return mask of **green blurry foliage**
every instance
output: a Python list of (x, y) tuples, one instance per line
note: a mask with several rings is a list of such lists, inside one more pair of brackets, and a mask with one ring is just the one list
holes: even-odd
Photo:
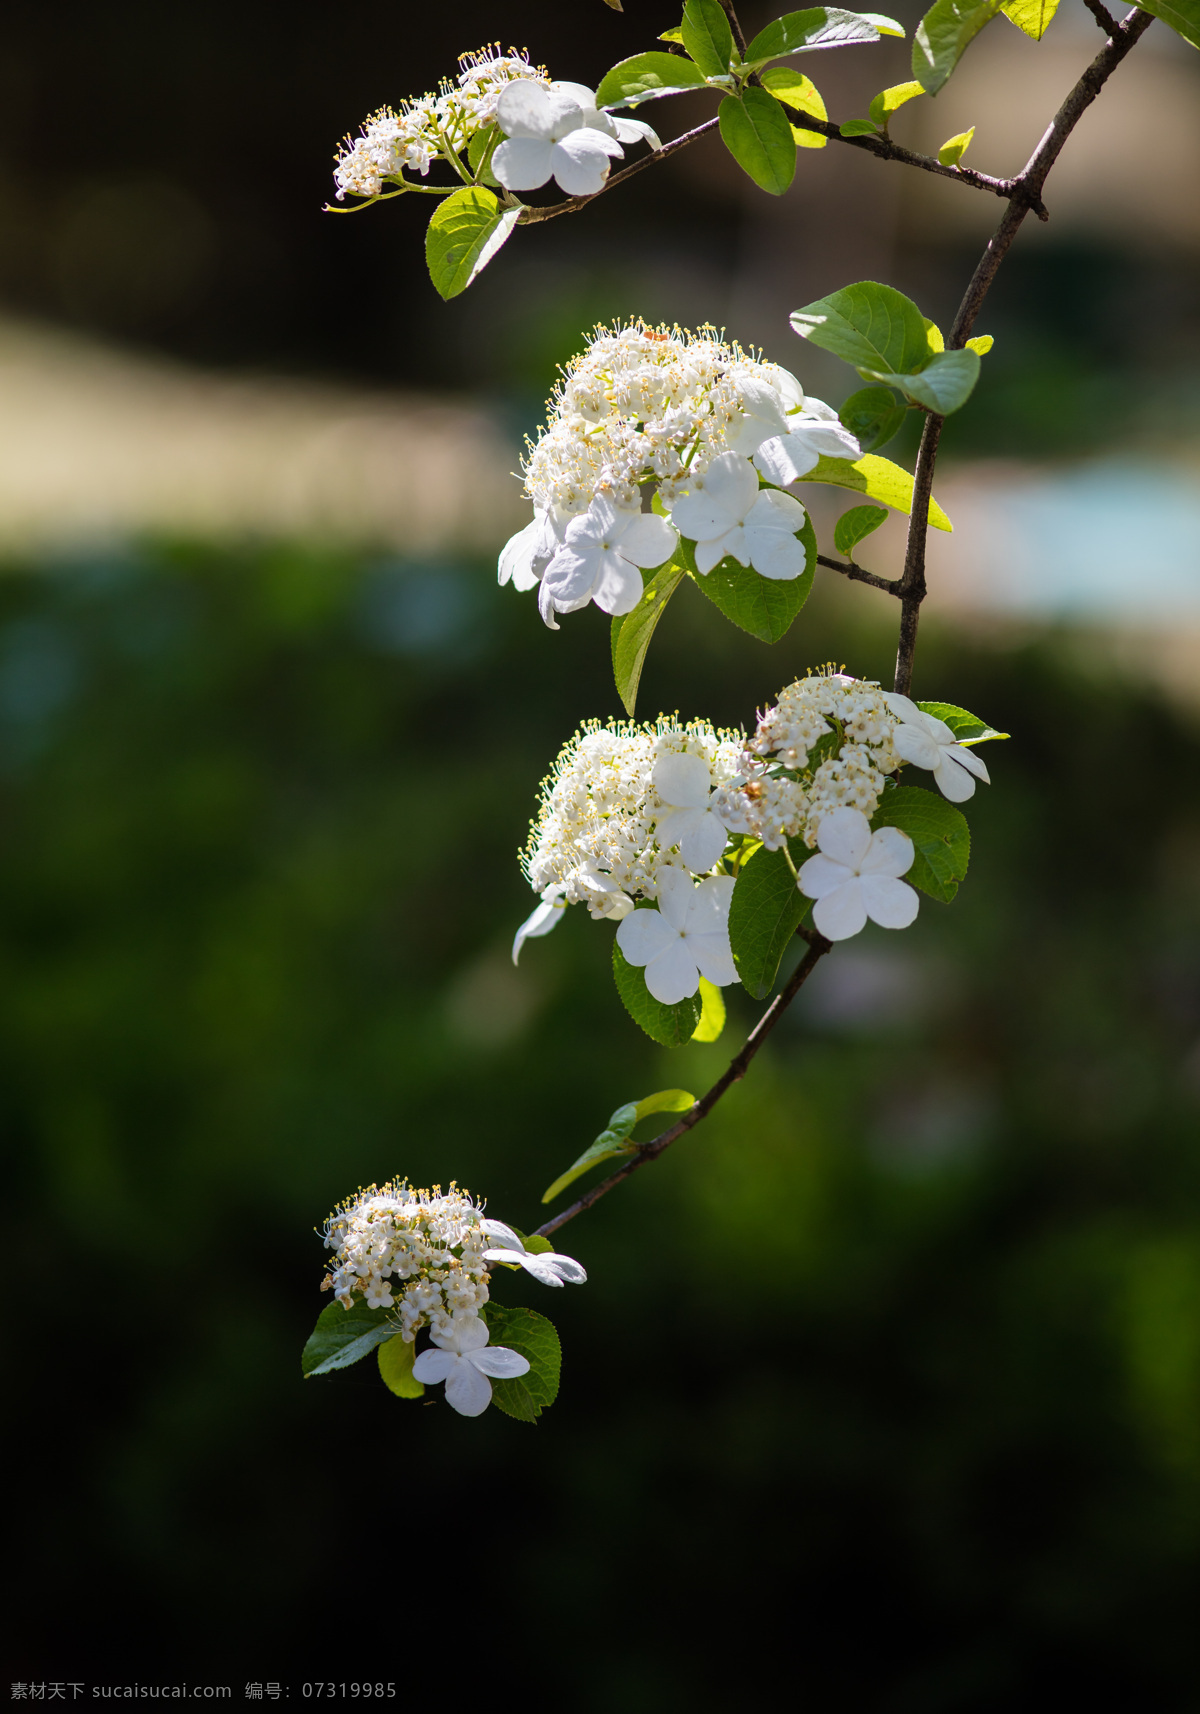
[[(1200, 1563), (1200, 886), (1200, 822), (1179, 783), (1196, 777), (1196, 735), (1154, 700), (1073, 664), (1068, 638), (992, 653), (924, 633), (916, 691), (983, 709), (1014, 738), (988, 751), (995, 784), (971, 800), (972, 877), (951, 911), (928, 898), (903, 938), (872, 929), (827, 959), (742, 1083), (703, 1128), (557, 1238), (589, 1268), (588, 1289), (555, 1296), (568, 1383), (535, 1437), (499, 1413), (462, 1423), (435, 1397), (398, 1401), (368, 1362), (302, 1381), (295, 1357), (322, 1306), (319, 1220), (347, 1191), (397, 1171), (486, 1193), (496, 1216), (533, 1227), (545, 1187), (632, 1089), (707, 1088), (759, 1009), (734, 988), (724, 1041), (659, 1050), (625, 1015), (609, 974), (611, 931), (578, 911), (512, 968), (508, 947), (531, 902), (514, 858), (543, 770), (582, 714), (615, 712), (603, 622), (583, 612), (553, 638), (485, 566), (356, 562), (279, 547), (224, 558), (168, 545), (135, 560), (13, 571), (0, 586), (0, 1112), (13, 1182), (8, 1256), (24, 1439), (11, 1507), (23, 1566), (9, 1610), (30, 1677), (204, 1669), (253, 1678), (350, 1674), (330, 1622), (352, 1605), (360, 1676), (394, 1676), (395, 1639), (370, 1606), (404, 1591), (403, 1547), (492, 1532), (507, 1556), (472, 1603), (475, 1644), (496, 1648), (540, 1601), (539, 1666), (578, 1710), (740, 1707), (782, 1681), (823, 1707), (1006, 1711), (1061, 1686), (1075, 1700), (1183, 1710), (1197, 1665), (1190, 1590)], [(865, 676), (886, 675), (895, 642), (870, 598), (819, 582), (780, 659), (727, 625), (685, 579), (647, 667), (641, 707), (746, 721), (786, 677), (832, 653)], [(655, 1598), (654, 1625), (597, 1624), (628, 1605), (632, 1580)], [(537, 1282), (505, 1275), (504, 1304), (548, 1309)], [(449, 1565), (447, 1603), (480, 1573)]]

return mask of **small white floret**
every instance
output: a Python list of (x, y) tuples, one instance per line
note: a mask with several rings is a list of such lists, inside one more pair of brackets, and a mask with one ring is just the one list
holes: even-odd
[(959, 743), (953, 731), (946, 723), (922, 710), (906, 696), (888, 691), (885, 695), (889, 707), (901, 723), (892, 733), (892, 742), (897, 753), (905, 762), (933, 772), (935, 782), (944, 796), (954, 803), (966, 801), (974, 794), (976, 778), (990, 784), (987, 767), (975, 752)]
[(832, 942), (849, 938), (861, 931), (868, 918), (885, 928), (898, 929), (909, 926), (917, 916), (920, 901), (914, 889), (899, 879), (912, 865), (916, 853), (910, 837), (897, 828), (885, 827), (872, 833), (867, 817), (858, 809), (843, 806), (822, 818), (817, 835), (819, 853), (802, 864), (797, 882), (801, 891), (815, 901), (812, 919), (817, 930)]

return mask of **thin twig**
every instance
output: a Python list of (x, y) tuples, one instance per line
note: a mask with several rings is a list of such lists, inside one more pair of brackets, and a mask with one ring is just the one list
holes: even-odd
[(649, 1162), (656, 1159), (672, 1144), (702, 1121), (727, 1091), (744, 1076), (750, 1064), (769, 1034), (822, 957), (832, 949), (831, 943), (813, 930), (803, 928), (797, 932), (808, 942), (809, 950), (786, 985), (773, 1001), (723, 1075), (674, 1125), (640, 1147), (625, 1165), (595, 1186), (564, 1211), (539, 1227), (535, 1235), (548, 1236), (591, 1206), (610, 1190)]
[[(1006, 200), (1013, 194), (1015, 180), (999, 178), (961, 166), (947, 166), (934, 157), (921, 154), (895, 143), (889, 136), (880, 133), (843, 137), (838, 125), (798, 112), (791, 121), (795, 126), (813, 131), (832, 141), (840, 142), (870, 153), (880, 159), (899, 162), (970, 186)], [(1035, 204), (1035, 210), (1043, 219), (1047, 216), (1040, 204)]]
[(817, 554), (817, 564), (838, 572), (852, 580), (859, 581), (899, 597), (901, 593), (899, 580), (888, 579), (870, 572), (859, 566), (851, 560), (844, 562), (819, 554)]
[[(1014, 179), (1009, 205), (976, 268), (962, 300), (946, 344), (948, 350), (964, 347), (985, 297), (1027, 213), (1039, 205), (1044, 182), (1074, 128), (1116, 68), (1153, 21), (1152, 15), (1136, 8), (1114, 27), (1111, 39), (1084, 72), (1061, 105), (1022, 172)], [(904, 568), (900, 584), (902, 607), (894, 687), (903, 694), (910, 693), (920, 610), (926, 591), (926, 550), (929, 506), (943, 418), (931, 413), (925, 421), (918, 455)]]
[(746, 54), (746, 40), (732, 0), (718, 0), (728, 19), (737, 49), (740, 57), (744, 62)]
[(1117, 21), (1114, 17), (1099, 0), (1084, 0), (1084, 4), (1093, 15), (1097, 22), (1111, 39), (1118, 27)]

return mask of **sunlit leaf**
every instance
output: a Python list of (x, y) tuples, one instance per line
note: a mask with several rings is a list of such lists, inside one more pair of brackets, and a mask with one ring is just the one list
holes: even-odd
[(916, 402), (943, 416), (953, 413), (965, 404), (976, 384), (980, 371), (980, 356), (970, 348), (935, 353), (918, 373), (900, 374), (863, 368), (860, 373), (869, 378), (899, 389)]
[[(823, 99), (811, 80), (791, 67), (773, 66), (762, 72), (760, 83), (774, 98), (797, 112), (825, 122), (829, 118)], [(830, 140), (821, 133), (793, 125), (791, 134), (799, 147), (824, 148)]]
[(834, 543), (839, 552), (849, 555), (857, 544), (879, 528), (889, 515), (886, 508), (870, 505), (853, 507), (838, 519), (834, 529)]
[(915, 370), (929, 355), (924, 319), (916, 303), (894, 288), (872, 281), (860, 281), (813, 302), (794, 312), (790, 318), (795, 333), (855, 366), (902, 373)]
[(1138, 8), (1162, 20), (1193, 46), (1200, 47), (1200, 0), (1137, 0)]
[(912, 54), (913, 74), (928, 94), (936, 94), (948, 79), (970, 42), (1000, 12), (1001, 0), (937, 0), (922, 19), (915, 33)]
[[(822, 457), (814, 469), (801, 478), (801, 482), (818, 482), (850, 489), (906, 514), (911, 514), (914, 478), (893, 462), (874, 454), (868, 454), (856, 461), (836, 460)], [(931, 498), (929, 508), (929, 522), (932, 527), (946, 531), (953, 529), (949, 519), (935, 499)]]
[(716, 0), (687, 0), (681, 27), (682, 42), (688, 54), (706, 76), (718, 76), (728, 73), (734, 53), (733, 37), (727, 16)]
[(889, 126), (891, 115), (901, 106), (925, 92), (920, 82), (910, 81), (892, 86), (882, 91), (873, 98), (869, 107), (869, 116), (885, 129)]
[(1010, 735), (993, 728), (977, 716), (958, 706), (940, 702), (918, 702), (916, 707), (949, 725), (959, 743), (972, 745), (987, 741), (1007, 739)]
[(813, 586), (818, 544), (808, 516), (797, 536), (805, 549), (805, 567), (801, 574), (790, 580), (769, 579), (728, 556), (707, 574), (697, 572), (692, 544), (681, 538), (679, 556), (700, 589), (726, 617), (745, 631), (765, 642), (774, 643), (783, 637), (806, 602)]
[(597, 105), (601, 107), (635, 106), (641, 102), (705, 85), (704, 73), (691, 60), (683, 56), (660, 51), (650, 51), (621, 61), (606, 74), (597, 91)]
[(845, 122), (839, 126), (839, 132), (842, 137), (851, 138), (857, 136), (878, 134), (881, 127), (872, 120), (868, 119), (858, 119)]
[(639, 683), (650, 641), (667, 603), (686, 574), (682, 566), (672, 564), (662, 568), (647, 582), (641, 599), (629, 614), (613, 619), (611, 629), (611, 647), (615, 685), (623, 705), (630, 716), (634, 714)]
[(726, 1007), (720, 988), (700, 977), (700, 995), (702, 1007), (700, 1020), (691, 1040), (701, 1043), (711, 1043), (716, 1041), (722, 1033), (726, 1023)]
[(521, 208), (504, 208), (491, 190), (478, 186), (465, 186), (441, 202), (430, 221), (426, 237), (426, 260), (432, 282), (443, 299), (450, 299), (461, 293), (479, 274), (510, 235), (521, 213)]
[(749, 87), (741, 97), (729, 95), (722, 100), (719, 110), (719, 125), (722, 138), (733, 157), (759, 187), (774, 195), (781, 195), (789, 188), (795, 173), (797, 147), (791, 127), (778, 102), (762, 89)]
[(1058, 10), (1059, 0), (1006, 0), (1001, 9), (1005, 16), (1028, 36), (1039, 41)]
[(378, 1366), (381, 1377), (388, 1387), (396, 1396), (407, 1399), (415, 1399), (423, 1396), (425, 1389), (423, 1384), (415, 1380), (412, 1373), (415, 1359), (415, 1340), (405, 1340), (397, 1334), (378, 1346)]
[(941, 164), (947, 166), (956, 166), (961, 160), (974, 136), (976, 127), (972, 126), (968, 130), (954, 135), (941, 145), (938, 151), (938, 159)]
[(790, 13), (767, 25), (748, 45), (744, 57), (747, 65), (754, 66), (794, 53), (877, 41), (881, 34), (903, 35), (903, 28), (893, 20), (874, 14), (862, 14), (831, 7), (818, 7)]

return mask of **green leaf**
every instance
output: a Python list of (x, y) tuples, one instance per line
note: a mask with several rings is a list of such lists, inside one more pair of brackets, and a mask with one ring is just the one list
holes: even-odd
[(734, 53), (733, 37), (727, 16), (716, 0), (687, 0), (681, 27), (682, 42), (688, 54), (707, 77), (722, 76), (729, 72)]
[(681, 1046), (691, 1039), (701, 1016), (701, 1002), (698, 995), (671, 1006), (664, 1005), (653, 998), (646, 987), (642, 968), (629, 965), (614, 941), (613, 954), (614, 977), (620, 997), (631, 1017), (652, 1039), (667, 1047)]
[(530, 1372), (516, 1379), (492, 1379), (492, 1400), (502, 1412), (520, 1421), (535, 1422), (543, 1410), (553, 1404), (559, 1389), (561, 1369), (561, 1344), (555, 1327), (547, 1318), (530, 1309), (511, 1307), (490, 1300), (481, 1311), (489, 1330), (489, 1344), (515, 1350), (530, 1362)]
[(1040, 40), (1057, 12), (1059, 0), (1006, 0), (1001, 9), (1005, 16), (1025, 34), (1035, 40)]
[[(817, 482), (851, 489), (906, 514), (910, 514), (913, 490), (913, 478), (899, 466), (875, 454), (868, 454), (853, 462), (822, 457), (812, 471), (799, 480), (806, 482)], [(932, 527), (947, 531), (953, 529), (950, 520), (935, 500), (930, 498), (929, 521)]]
[(683, 41), (682, 26), (676, 26), (660, 33), (657, 39), (664, 41), (681, 45)]
[(322, 1311), (302, 1353), (302, 1373), (307, 1378), (350, 1366), (370, 1353), (374, 1348), (395, 1335), (396, 1324), (386, 1309), (369, 1309), (363, 1300), (355, 1299), (348, 1310), (335, 1301)]
[(951, 902), (967, 870), (970, 853), (970, 833), (965, 817), (937, 793), (914, 787), (898, 787), (886, 791), (871, 822), (872, 829), (888, 826), (898, 827), (909, 835), (916, 849), (915, 861), (903, 879), (941, 902)]
[(966, 131), (954, 135), (941, 145), (938, 151), (938, 160), (943, 165), (952, 167), (958, 165), (974, 136), (976, 127), (972, 126)]
[[(827, 122), (828, 114), (822, 97), (810, 79), (790, 67), (779, 66), (769, 68), (762, 73), (760, 83), (774, 98), (799, 113)], [(799, 147), (824, 148), (830, 140), (821, 133), (793, 125), (791, 134)]]
[(415, 1357), (415, 1340), (406, 1341), (398, 1334), (378, 1346), (378, 1364), (381, 1377), (387, 1386), (396, 1396), (407, 1399), (414, 1399), (423, 1396), (425, 1389), (423, 1384), (415, 1380), (412, 1373)]
[(882, 128), (870, 119), (860, 119), (846, 122), (839, 126), (839, 132), (842, 137), (853, 137), (863, 135), (876, 135)]
[(995, 729), (970, 712), (955, 705), (941, 702), (918, 702), (916, 707), (949, 725), (959, 743), (974, 745), (986, 741), (1008, 739), (1010, 735)]
[(994, 336), (984, 335), (967, 339), (966, 348), (974, 351), (982, 357), (992, 350), (994, 343)]
[[(689, 1110), (695, 1103), (696, 1098), (689, 1092), (681, 1089), (669, 1089), (654, 1093), (638, 1102), (635, 1107), (636, 1121), (660, 1112), (680, 1113)], [(702, 986), (708, 985), (701, 978)]]
[(749, 87), (741, 97), (730, 95), (722, 99), (718, 116), (721, 135), (729, 151), (755, 183), (770, 194), (781, 195), (790, 185), (795, 173), (797, 147), (790, 124), (781, 110), (779, 103), (762, 89)]
[(928, 94), (935, 95), (951, 75), (963, 53), (979, 31), (996, 16), (1000, 9), (1001, 0), (937, 0), (922, 19), (915, 33), (912, 55), (913, 74)]
[(876, 41), (881, 34), (903, 34), (901, 27), (892, 20), (873, 14), (861, 14), (832, 7), (817, 7), (787, 14), (768, 25), (748, 44), (744, 58), (747, 65), (753, 67), (788, 54)]
[(640, 678), (650, 640), (668, 602), (685, 574), (684, 567), (671, 564), (660, 569), (646, 584), (641, 598), (631, 613), (613, 619), (611, 630), (612, 661), (616, 688), (627, 713), (633, 717)]
[(491, 191), (479, 186), (465, 186), (440, 203), (429, 224), (426, 237), (426, 258), (431, 280), (442, 298), (447, 300), (460, 294), (491, 260), (509, 236), (521, 213), (521, 207), (504, 209)]
[[(494, 145), (498, 143), (502, 135), (497, 124), (493, 123), (473, 133), (468, 144), (468, 164), (473, 174), (479, 178), (481, 164), (489, 157)], [(494, 185), (498, 183), (489, 172), (485, 176), (486, 182)]]
[(892, 115), (898, 108), (917, 96), (924, 94), (923, 86), (919, 82), (911, 81), (886, 88), (874, 97), (869, 106), (870, 117), (886, 130)]
[(860, 369), (860, 374), (903, 391), (910, 398), (943, 416), (950, 414), (962, 407), (974, 389), (980, 373), (980, 356), (973, 350), (959, 349), (934, 353), (922, 369), (915, 373), (903, 374)]
[(602, 107), (635, 106), (641, 102), (705, 85), (705, 77), (699, 67), (686, 57), (659, 51), (650, 51), (621, 61), (606, 74), (597, 91), (597, 106)]
[(541, 1199), (543, 1204), (549, 1203), (578, 1178), (595, 1166), (605, 1161), (628, 1156), (636, 1152), (636, 1145), (617, 1138), (612, 1131), (606, 1131), (581, 1154), (571, 1167), (552, 1183)]
[(726, 1006), (720, 989), (701, 976), (699, 989), (702, 1007), (700, 1020), (691, 1040), (701, 1043), (711, 1043), (716, 1041), (722, 1033), (726, 1023)]
[(894, 438), (906, 419), (908, 407), (898, 402), (890, 390), (880, 387), (869, 387), (857, 391), (845, 400), (838, 413), (840, 421), (857, 438), (864, 453), (874, 452)]
[(753, 998), (762, 1000), (772, 992), (783, 953), (811, 908), (811, 902), (799, 892), (796, 879), (782, 851), (762, 847), (741, 867), (732, 897), (729, 918), (729, 933), (733, 960), (743, 986)]
[(888, 516), (887, 509), (871, 505), (853, 507), (839, 518), (834, 529), (834, 543), (839, 552), (849, 555), (857, 544), (879, 528)]
[(923, 317), (916, 304), (894, 288), (871, 281), (860, 281), (818, 300), (791, 314), (791, 325), (796, 333), (858, 367), (905, 373), (915, 370), (930, 356)]
[(1137, 0), (1138, 8), (1162, 20), (1193, 46), (1200, 48), (1200, 0)]
[(732, 622), (764, 642), (775, 643), (783, 637), (805, 603), (812, 588), (816, 568), (817, 543), (810, 519), (806, 516), (804, 526), (797, 534), (805, 549), (805, 570), (792, 580), (769, 579), (728, 556), (707, 574), (698, 573), (692, 544), (681, 537), (679, 554), (699, 588)]
[(944, 336), (940, 328), (929, 318), (924, 318), (928, 346), (931, 353), (941, 353), (945, 348)]

